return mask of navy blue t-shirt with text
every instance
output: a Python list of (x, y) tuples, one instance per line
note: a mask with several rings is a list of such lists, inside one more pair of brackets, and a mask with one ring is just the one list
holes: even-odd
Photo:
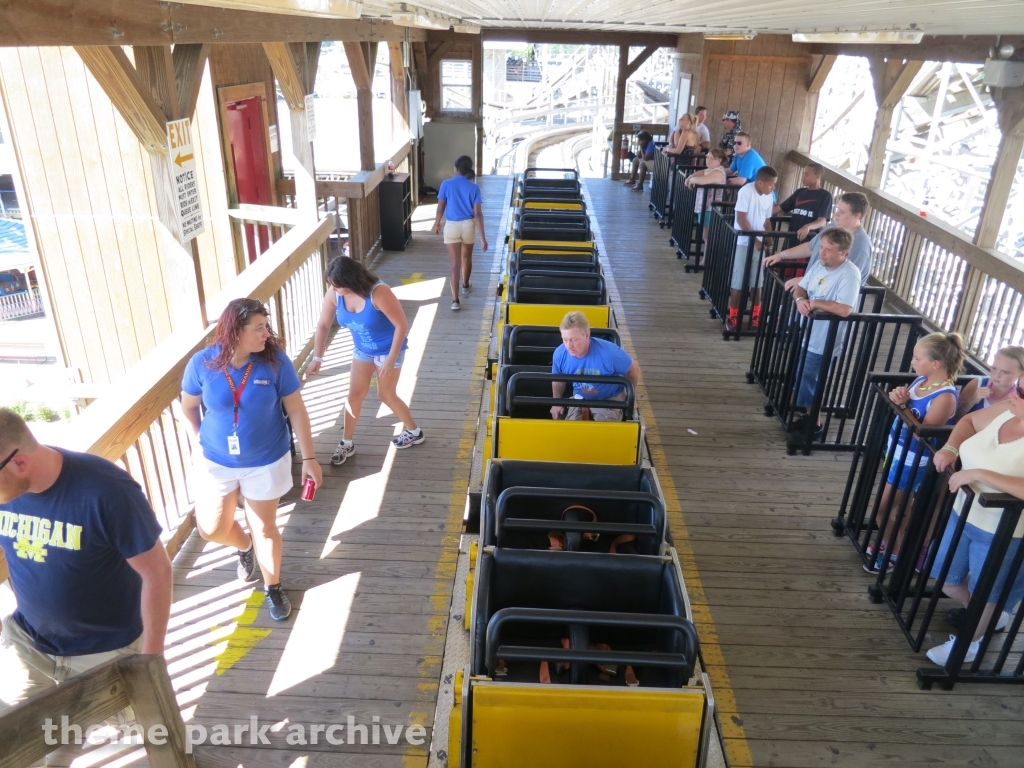
[(31, 638), (38, 650), (52, 655), (75, 656), (113, 651), (131, 644), (142, 635), (141, 595), (142, 579), (126, 560), (149, 551), (159, 539), (161, 528), (139, 484), (127, 473), (102, 457), (60, 449), (64, 463), (55, 484), (41, 493), (25, 493), (0, 506), (0, 542), (6, 558), (18, 607), (13, 618)]

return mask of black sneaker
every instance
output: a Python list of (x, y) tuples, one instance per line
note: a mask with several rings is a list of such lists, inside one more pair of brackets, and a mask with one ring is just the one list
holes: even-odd
[(250, 536), (250, 546), (247, 551), (237, 550), (237, 554), (239, 560), (237, 568), (237, 577), (244, 582), (251, 582), (257, 579), (255, 575), (256, 565), (254, 547)]
[(269, 610), (271, 618), (276, 621), (283, 621), (289, 617), (292, 610), (291, 604), (286, 592), (283, 589), (280, 584), (267, 586), (265, 590), (266, 600)]

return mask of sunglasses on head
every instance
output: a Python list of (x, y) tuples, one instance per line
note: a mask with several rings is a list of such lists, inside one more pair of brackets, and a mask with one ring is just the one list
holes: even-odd
[(19, 451), (19, 449), (14, 449), (7, 457), (0, 462), (0, 471), (2, 471), (11, 461), (14, 457)]
[(259, 299), (248, 299), (241, 304), (237, 312), (238, 317), (244, 317), (250, 313), (257, 312), (261, 314), (268, 314), (265, 306)]

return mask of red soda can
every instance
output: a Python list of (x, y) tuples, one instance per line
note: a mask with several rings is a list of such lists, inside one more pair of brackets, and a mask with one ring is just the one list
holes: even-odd
[(301, 495), (301, 499), (307, 501), (313, 500), (315, 495), (316, 485), (314, 479), (311, 477), (307, 477), (303, 484)]

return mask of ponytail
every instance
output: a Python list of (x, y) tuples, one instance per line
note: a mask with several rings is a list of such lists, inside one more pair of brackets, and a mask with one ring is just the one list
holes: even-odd
[(967, 352), (962, 335), (956, 332), (948, 333), (936, 332), (923, 337), (918, 343), (923, 345), (929, 358), (942, 363), (949, 379), (954, 379), (960, 374), (967, 357)]
[(473, 169), (473, 160), (468, 156), (464, 155), (457, 158), (454, 165), (457, 172), (461, 175), (469, 180), (475, 179), (475, 173)]

